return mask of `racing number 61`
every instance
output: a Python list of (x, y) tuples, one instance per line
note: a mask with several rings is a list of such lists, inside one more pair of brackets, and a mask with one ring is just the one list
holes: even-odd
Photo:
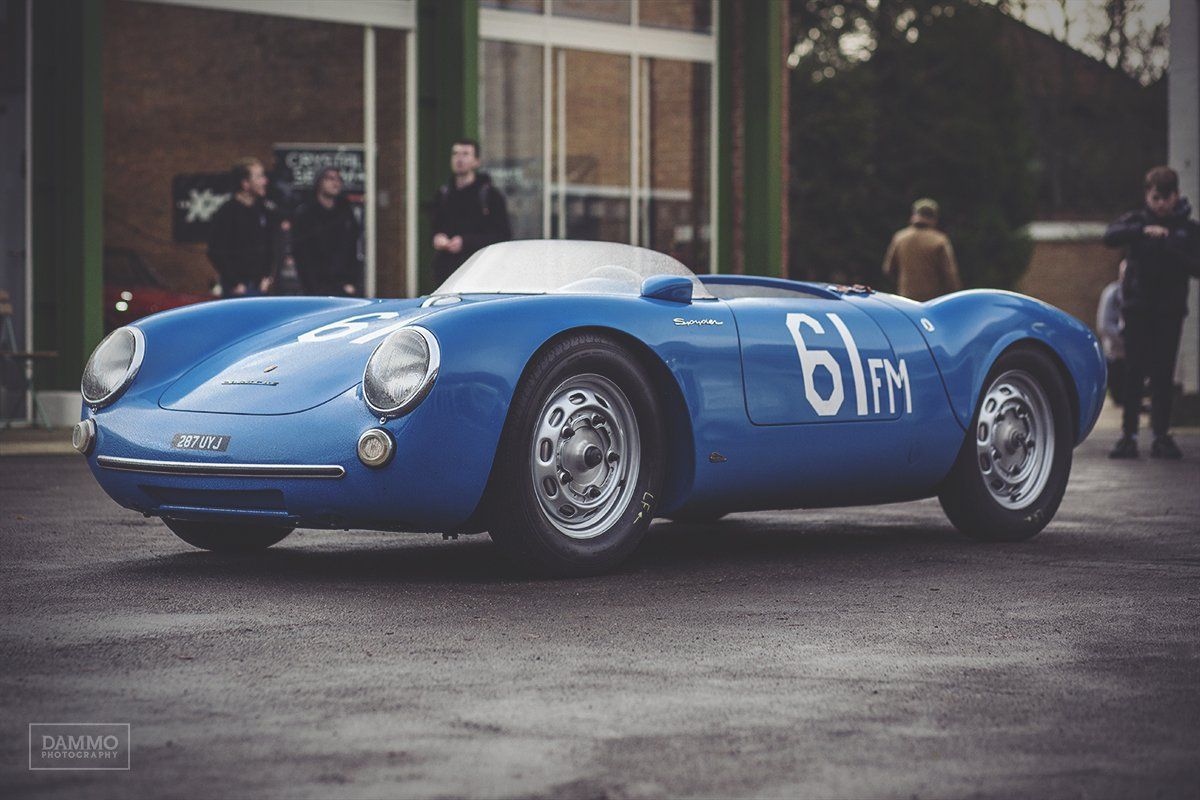
[[(786, 319), (786, 326), (794, 341), (800, 361), (806, 398), (818, 415), (823, 417), (834, 416), (840, 411), (845, 399), (842, 370), (830, 350), (810, 350), (805, 343), (801, 327), (806, 326), (817, 334), (824, 334), (825, 330), (821, 323), (810, 315), (802, 313), (788, 313)], [(868, 361), (874, 393), (874, 412), (881, 412), (880, 388), (886, 389), (889, 409), (894, 412), (895, 406), (894, 390), (902, 390), (907, 413), (911, 413), (911, 390), (905, 360), (900, 358), (898, 367), (884, 359), (873, 358)], [(852, 334), (838, 314), (830, 312), (825, 315), (837, 331), (847, 351), (854, 384), (857, 416), (865, 416), (869, 413), (863, 360)], [(822, 397), (815, 384), (815, 372), (819, 367), (829, 371), (833, 387), (828, 397)]]

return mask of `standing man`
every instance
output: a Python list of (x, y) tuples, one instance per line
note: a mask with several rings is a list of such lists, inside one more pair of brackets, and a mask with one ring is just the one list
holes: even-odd
[(362, 266), (358, 256), (358, 246), (362, 229), (352, 207), (342, 194), (343, 180), (337, 168), (327, 167), (320, 172), (315, 183), (313, 198), (299, 208), (294, 219), (292, 243), (297, 272), (306, 295), (356, 296), (361, 294)]
[(939, 210), (938, 204), (933, 199), (923, 198), (913, 204), (910, 225), (896, 233), (889, 244), (882, 268), (883, 274), (896, 284), (898, 294), (919, 301), (925, 301), (941, 295), (960, 290), (962, 286), (949, 237), (936, 228)]
[(480, 148), (477, 140), (459, 139), (453, 143), (450, 157), (451, 179), (439, 189), (434, 201), (433, 232), (432, 244), (435, 251), (433, 266), (436, 281), (439, 285), (474, 253), (488, 245), (511, 239), (511, 230), (504, 196), (491, 182), (486, 173), (480, 171)]
[(208, 246), (208, 256), (220, 278), (221, 293), (226, 297), (262, 294), (270, 289), (273, 264), (274, 206), (266, 200), (267, 180), (262, 163), (256, 158), (243, 158), (232, 167), (231, 174), (235, 188), (234, 196), (213, 215)]
[(1177, 172), (1163, 165), (1149, 170), (1144, 179), (1145, 207), (1126, 213), (1108, 227), (1104, 237), (1106, 246), (1127, 248), (1126, 266), (1122, 280), (1122, 305), (1126, 357), (1123, 420), (1123, 434), (1110, 454), (1111, 458), (1138, 458), (1137, 435), (1145, 378), (1149, 376), (1151, 396), (1152, 458), (1180, 459), (1183, 455), (1168, 432), (1174, 388), (1174, 371), (1187, 304), (1189, 276), (1200, 277), (1200, 225), (1190, 219), (1191, 207), (1187, 200), (1179, 197)]

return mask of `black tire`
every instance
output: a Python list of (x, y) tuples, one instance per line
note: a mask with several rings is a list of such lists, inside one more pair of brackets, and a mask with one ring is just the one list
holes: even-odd
[[(664, 429), (658, 418), (658, 404), (649, 378), (639, 361), (618, 342), (598, 334), (574, 334), (536, 355), (516, 390), (497, 453), (489, 489), (489, 535), (519, 568), (546, 576), (576, 576), (596, 574), (612, 569), (631, 555), (643, 539), (653, 517), (664, 476)], [(568, 448), (581, 446), (592, 441), (607, 449), (607, 456), (568, 480), (547, 483), (545, 470), (570, 477)], [(589, 477), (603, 474), (607, 512), (587, 511), (586, 492), (597, 486)], [(555, 398), (573, 397), (571, 386), (598, 378), (603, 380), (575, 409)], [(575, 433), (552, 439), (546, 431), (577, 427), (585, 435), (572, 444)], [(545, 507), (560, 502), (579, 515), (577, 523)], [(613, 434), (632, 429), (627, 420), (631, 412), (638, 436)], [(566, 417), (557, 417), (564, 427), (556, 428), (554, 408), (567, 408)], [(578, 524), (581, 528), (566, 533), (558, 526)], [(601, 407), (596, 397), (610, 401)]]
[[(941, 486), (938, 497), (947, 516), (959, 531), (972, 538), (985, 541), (1019, 541), (1029, 539), (1041, 531), (1055, 515), (1064, 494), (1070, 474), (1074, 441), (1074, 422), (1066, 383), (1058, 366), (1047, 354), (1035, 348), (1019, 348), (1005, 352), (994, 364), (983, 384), (971, 426), (953, 468)], [(1031, 477), (1026, 486), (1016, 484), (1018, 501), (1001, 502), (993, 493), (1014, 486), (1006, 481), (1006, 471), (984, 449), (998, 455), (998, 447), (1011, 448), (1006, 456), (1016, 458), (1012, 468), (1019, 476), (1031, 451), (1024, 449), (1028, 427), (1009, 425), (993, 416), (998, 407), (993, 404), (985, 416), (984, 410), (989, 401), (1004, 397), (1002, 386), (1019, 387), (1026, 376), (1040, 388), (1052, 422), (1053, 432), (1030, 438), (1053, 442), (1052, 458), (1048, 453), (1038, 474), (1047, 471), (1040, 489)], [(1004, 430), (1014, 433), (997, 444), (996, 437)], [(1020, 391), (1012, 402), (1020, 409)], [(1037, 412), (1027, 409), (1027, 416), (1038, 417)], [(1006, 418), (1017, 420), (1016, 411)], [(1037, 392), (1031, 388), (1030, 395), (1036, 399)], [(1032, 451), (1036, 453), (1039, 445), (1035, 442)]]
[(290, 527), (242, 523), (200, 522), (169, 519), (163, 519), (164, 524), (181, 539), (196, 548), (221, 553), (248, 553), (264, 550), (286, 538), (295, 528)]

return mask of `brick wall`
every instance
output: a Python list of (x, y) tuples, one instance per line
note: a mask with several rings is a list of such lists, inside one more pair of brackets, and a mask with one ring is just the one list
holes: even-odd
[(1097, 305), (1103, 288), (1117, 276), (1117, 268), (1122, 255), (1120, 250), (1108, 248), (1098, 241), (1071, 241), (1067, 242), (1037, 242), (1028, 268), (1016, 288), (1020, 292), (1045, 301), (1075, 316), (1094, 329)]
[[(363, 36), (362, 27), (117, 0), (107, 0), (104, 9), (103, 87), (105, 131), (104, 189), (105, 245), (136, 249), (174, 288), (204, 291), (215, 276), (200, 245), (175, 243), (171, 237), (171, 180), (176, 174), (223, 171), (240, 156), (256, 156), (270, 167), (273, 144), (287, 142), (361, 143), (363, 136)], [(404, 52), (401, 32), (380, 31), (377, 37), (377, 76), (379, 202), (378, 269), (380, 294), (397, 294), (403, 287), (404, 115)]]

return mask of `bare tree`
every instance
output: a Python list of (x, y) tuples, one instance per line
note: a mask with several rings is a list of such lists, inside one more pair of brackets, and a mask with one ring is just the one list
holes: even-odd
[(1168, 24), (1164, 22), (1148, 27), (1143, 17), (1146, 7), (1145, 0), (1105, 0), (1103, 7), (1103, 29), (1093, 36), (1093, 42), (1099, 49), (1101, 58), (1112, 67), (1120, 69), (1144, 84), (1152, 83), (1162, 76), (1166, 63)]

